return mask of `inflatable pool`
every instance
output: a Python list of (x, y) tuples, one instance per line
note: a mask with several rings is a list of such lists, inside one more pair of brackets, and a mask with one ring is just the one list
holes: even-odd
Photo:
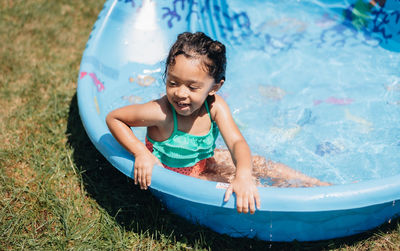
[[(230, 105), (236, 121), (254, 153), (285, 164), (306, 174), (334, 184), (328, 187), (294, 188), (260, 187), (262, 206), (254, 215), (236, 213), (234, 198), (223, 204), (226, 184), (207, 181), (181, 175), (157, 166), (153, 170), (151, 191), (173, 212), (191, 221), (208, 227), (217, 232), (235, 237), (246, 237), (272, 241), (308, 241), (334, 238), (356, 234), (373, 228), (399, 215), (400, 211), (400, 70), (400, 4), (399, 0), (373, 1), (306, 0), (302, 1), (258, 1), (247, 2), (236, 0), (176, 0), (172, 1), (130, 0), (108, 0), (95, 23), (81, 62), (77, 90), (80, 115), (90, 140), (113, 166), (129, 177), (133, 175), (134, 158), (117, 143), (106, 126), (105, 117), (111, 110), (128, 104), (141, 103), (160, 97), (165, 91), (163, 80), (164, 60), (170, 46), (178, 34), (184, 31), (202, 31), (227, 45), (228, 62), (226, 82), (220, 92)], [(145, 128), (134, 128), (135, 133), (144, 140)], [(217, 145), (224, 146), (220, 138)]]

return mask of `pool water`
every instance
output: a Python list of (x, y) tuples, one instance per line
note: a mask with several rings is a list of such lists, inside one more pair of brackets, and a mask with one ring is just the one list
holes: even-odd
[[(335, 184), (345, 184), (386, 177), (400, 174), (400, 112), (400, 32), (399, 11), (381, 10), (378, 6), (372, 9), (363, 26), (356, 26), (344, 14), (350, 10), (351, 4), (344, 1), (255, 1), (243, 11), (242, 1), (217, 1), (194, 4), (190, 1), (171, 1), (157, 7), (162, 24), (160, 36), (172, 29), (182, 25), (182, 30), (203, 31), (227, 44), (228, 61), (226, 81), (219, 94), (224, 97), (229, 104), (235, 120), (249, 144), (253, 153), (274, 161), (283, 163), (310, 176)], [(135, 33), (126, 31), (126, 19), (130, 17), (122, 10), (116, 9), (104, 29), (109, 29), (105, 44), (115, 44), (116, 48), (105, 54), (108, 61), (115, 54), (119, 61), (117, 78), (119, 86), (105, 92), (97, 105), (101, 116), (105, 117), (108, 112), (118, 107), (134, 103), (142, 103), (162, 96), (165, 91), (162, 75), (165, 67), (163, 62), (169, 47), (175, 39), (177, 34), (159, 38), (161, 42), (152, 39), (151, 44), (157, 51), (159, 58), (150, 56), (147, 63), (128, 55), (122, 61), (119, 48), (139, 54), (133, 41)], [(390, 18), (395, 24), (383, 31), (382, 24)], [(134, 132), (144, 139), (145, 129), (135, 127)], [(124, 34), (122, 41), (113, 41), (114, 37), (109, 33)], [(82, 60), (95, 65), (102, 59), (88, 58)], [(102, 66), (103, 72), (112, 78), (112, 70)], [(219, 138), (218, 147), (225, 148), (223, 140)], [(138, 0), (135, 8), (141, 8)]]
[(340, 184), (391, 176), (400, 173), (400, 130), (398, 126), (400, 121), (399, 111), (400, 89), (400, 53), (382, 48), (382, 38), (365, 30), (358, 30), (344, 21), (340, 11), (327, 9), (322, 3), (318, 5), (295, 1), (285, 1), (285, 3), (268, 3), (265, 7), (271, 15), (267, 15), (253, 22), (255, 35), (242, 40), (247, 50), (241, 50), (241, 45), (232, 45), (227, 77), (227, 82), (222, 90), (222, 95), (226, 97), (235, 117), (253, 152), (292, 167), (314, 177), (336, 184)]

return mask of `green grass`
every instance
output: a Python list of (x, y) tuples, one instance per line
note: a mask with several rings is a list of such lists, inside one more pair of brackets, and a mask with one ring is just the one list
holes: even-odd
[(342, 250), (400, 250), (400, 228), (398, 220), (366, 233), (348, 238), (308, 243), (271, 243), (248, 239), (237, 239), (215, 233), (206, 228), (191, 224), (169, 212), (147, 191), (141, 191), (127, 178), (111, 166), (95, 149), (86, 135), (79, 117), (76, 96), (77, 79), (81, 57), (91, 30), (104, 2), (96, 0), (27, 0), (1, 0), (0, 5), (0, 234), (0, 250), (187, 250), (236, 250), (293, 249), (319, 250), (323, 249)]

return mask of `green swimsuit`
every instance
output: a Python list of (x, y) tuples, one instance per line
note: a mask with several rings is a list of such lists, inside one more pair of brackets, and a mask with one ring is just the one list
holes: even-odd
[(172, 135), (167, 140), (159, 142), (153, 140), (147, 136), (148, 141), (152, 143), (153, 147), (153, 154), (165, 165), (169, 167), (188, 167), (193, 166), (199, 161), (213, 156), (215, 147), (215, 142), (217, 138), (219, 131), (215, 121), (212, 120), (208, 105), (206, 100), (205, 105), (206, 109), (211, 121), (211, 127), (209, 132), (203, 136), (192, 135), (178, 130), (177, 116), (175, 110), (171, 104), (174, 122), (174, 127)]

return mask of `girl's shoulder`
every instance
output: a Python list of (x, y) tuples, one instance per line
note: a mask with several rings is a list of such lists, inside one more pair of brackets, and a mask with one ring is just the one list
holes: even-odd
[(223, 115), (227, 114), (225, 113), (230, 113), (230, 110), (228, 105), (224, 99), (219, 95), (216, 94), (212, 96), (209, 96), (207, 100), (209, 107), (211, 116), (214, 121), (218, 116)]
[(149, 105), (152, 105), (154, 108), (153, 113), (154, 111), (154, 117), (153, 124), (147, 128), (147, 135), (152, 139), (156, 141), (163, 141), (169, 138), (172, 133), (174, 126), (174, 122), (172, 112), (170, 105), (166, 96), (160, 98), (149, 102)]
[(172, 115), (171, 107), (167, 98), (165, 94), (164, 96), (160, 98), (149, 102), (153, 107), (153, 112), (154, 112), (156, 116), (160, 118), (160, 120), (164, 121), (169, 117)]
[(164, 110), (167, 106), (168, 102), (168, 100), (165, 94), (164, 96), (163, 96), (158, 99), (157, 99), (150, 101), (152, 104), (157, 106), (160, 110)]
[(135, 122), (140, 124), (144, 126), (162, 126), (170, 120), (171, 114), (171, 109), (168, 104), (168, 101), (165, 96), (161, 97), (161, 98), (149, 101), (143, 104), (136, 104), (132, 105), (122, 108), (124, 113), (128, 116), (134, 118)]

